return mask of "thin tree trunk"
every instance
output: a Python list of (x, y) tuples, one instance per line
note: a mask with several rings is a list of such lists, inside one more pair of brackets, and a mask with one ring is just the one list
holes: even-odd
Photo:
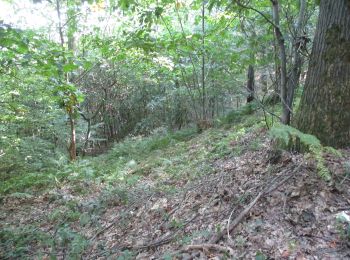
[(58, 20), (58, 29), (60, 37), (60, 42), (63, 49), (64, 46), (64, 40), (62, 24), (60, 9), (60, 0), (56, 0), (56, 9)]
[(247, 79), (248, 77), (247, 84), (247, 89), (249, 93), (248, 92), (247, 103), (253, 102), (252, 101), (254, 100), (254, 96), (255, 80), (255, 76), (254, 69), (253, 65), (249, 65), (248, 70)]
[[(280, 83), (281, 85), (281, 74), (279, 58), (278, 49), (278, 42), (276, 38), (276, 35), (274, 35), (273, 45), (274, 49), (274, 65), (275, 75), (273, 83), (274, 83), (274, 91), (271, 99), (274, 104), (279, 102), (280, 100), (280, 96), (281, 88)], [(272, 76), (271, 79), (273, 79)]]
[(69, 114), (69, 119), (71, 131), (71, 139), (69, 148), (70, 160), (72, 161), (76, 160), (77, 156), (76, 151), (76, 135), (75, 122), (74, 118), (73, 111), (70, 111)]
[(206, 111), (205, 107), (206, 99), (205, 78), (205, 0), (202, 0), (202, 63), (201, 72), (202, 94), (202, 114), (203, 118), (201, 119), (205, 120), (206, 118)]
[(287, 84), (287, 102), (288, 106), (291, 110), (288, 110), (287, 119), (288, 125), (291, 120), (291, 111), (293, 106), (294, 95), (295, 91), (299, 84), (299, 82), (303, 60), (300, 52), (305, 48), (304, 44), (307, 42), (303, 42), (302, 39), (303, 29), (305, 25), (306, 0), (300, 0), (300, 7), (299, 16), (296, 29), (296, 35), (293, 44), (293, 63), (291, 72), (290, 72)]
[[(70, 108), (68, 108), (69, 112), (68, 114), (70, 127), (71, 129), (71, 133), (70, 144), (68, 150), (69, 150), (70, 160), (72, 161), (76, 160), (76, 132), (75, 128), (74, 111), (74, 107)], [(56, 0), (56, 9), (58, 20), (58, 28), (60, 39), (61, 46), (64, 50), (64, 39), (62, 23), (61, 17), (60, 6), (60, 0)], [(64, 75), (67, 82), (69, 82), (69, 78), (68, 75)]]
[(279, 48), (279, 58), (281, 70), (280, 93), (281, 96), (282, 110), (281, 122), (285, 124), (289, 124), (288, 116), (289, 112), (289, 108), (287, 102), (287, 67), (285, 43), (284, 38), (280, 29), (279, 5), (279, 4), (278, 0), (271, 0), (273, 7), (273, 13), (274, 25), (275, 23), (274, 29)]
[(91, 135), (91, 119), (88, 119), (87, 122), (88, 126), (87, 127), (87, 131), (85, 139), (84, 148), (84, 153), (85, 153), (88, 147), (89, 142)]

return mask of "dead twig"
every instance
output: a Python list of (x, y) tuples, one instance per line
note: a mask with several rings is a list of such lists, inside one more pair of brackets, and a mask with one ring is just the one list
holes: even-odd
[(186, 226), (187, 225), (193, 221), (198, 215), (196, 214), (189, 220), (180, 228), (173, 233), (171, 234), (166, 235), (166, 236), (155, 240), (147, 244), (139, 246), (127, 246), (122, 248), (123, 250), (128, 249), (137, 250), (144, 249), (155, 248), (171, 242), (181, 230), (183, 230)]
[(234, 253), (233, 249), (227, 246), (223, 246), (215, 244), (199, 244), (197, 245), (190, 245), (186, 246), (183, 250), (181, 250), (182, 252), (186, 251), (195, 250), (200, 250), (207, 251), (212, 250), (229, 253), (231, 257), (232, 255), (233, 257)]
[[(259, 192), (257, 196), (251, 202), (247, 207), (245, 207), (243, 211), (230, 223), (230, 219), (232, 215), (232, 212), (228, 221), (227, 230), (224, 230), (214, 235), (209, 241), (210, 244), (215, 244), (221, 240), (221, 238), (226, 234), (224, 233), (230, 234), (232, 231), (242, 220), (250, 211), (262, 196), (270, 193), (276, 189), (292, 177), (293, 177), (295, 172), (300, 169), (301, 165), (301, 164), (293, 170), (290, 174), (277, 183), (278, 184), (272, 185), (275, 183), (270, 183), (263, 191)], [(273, 180), (276, 182), (277, 178)]]
[[(232, 223), (228, 225), (228, 232), (230, 232), (235, 228), (251, 209), (253, 207), (263, 194), (261, 191), (252, 202), (236, 217)], [(224, 236), (226, 231), (224, 230), (223, 230), (212, 237), (209, 241), (210, 244), (215, 244), (219, 241), (220, 241), (223, 236)]]
[(200, 250), (204, 252), (204, 253), (208, 253), (211, 250), (227, 253), (231, 256), (234, 256), (234, 251), (231, 247), (214, 244), (206, 243), (204, 244), (190, 245), (186, 246), (183, 248), (172, 253), (171, 255), (174, 256), (193, 250)]

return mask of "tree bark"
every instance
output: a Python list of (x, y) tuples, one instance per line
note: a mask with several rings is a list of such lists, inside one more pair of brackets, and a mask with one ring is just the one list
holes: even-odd
[(69, 119), (71, 130), (71, 139), (69, 148), (70, 160), (73, 161), (77, 159), (76, 148), (76, 135), (75, 124), (74, 115), (72, 111), (70, 112), (69, 113)]
[(300, 8), (298, 20), (296, 28), (296, 33), (295, 38), (293, 44), (293, 54), (292, 67), (288, 77), (287, 86), (287, 102), (288, 108), (290, 108), (287, 112), (286, 118), (287, 120), (287, 124), (290, 124), (291, 119), (291, 115), (293, 107), (294, 94), (299, 84), (300, 75), (301, 73), (301, 69), (303, 65), (303, 59), (301, 55), (301, 51), (306, 47), (306, 42), (303, 41), (303, 29), (305, 25), (306, 0), (300, 0)]
[(278, 0), (271, 0), (273, 8), (273, 18), (275, 26), (274, 25), (274, 30), (276, 38), (278, 42), (279, 50), (279, 59), (281, 71), (280, 78), (280, 91), (282, 106), (282, 111), (281, 122), (284, 124), (289, 124), (288, 118), (289, 110), (290, 110), (287, 103), (287, 65), (286, 67), (287, 62), (285, 45), (285, 41), (282, 33), (280, 29), (279, 5), (279, 4)]
[[(72, 161), (76, 160), (77, 156), (76, 145), (76, 131), (75, 122), (74, 103), (71, 108), (67, 109), (69, 110), (68, 114), (70, 127), (71, 129), (71, 133), (70, 144), (68, 148), (70, 159)], [(63, 30), (61, 14), (60, 0), (56, 0), (56, 9), (58, 21), (58, 30), (60, 38), (60, 43), (63, 50), (65, 49), (65, 44)], [(73, 45), (73, 41), (72, 39), (68, 39), (69, 44), (68, 47), (72, 47)], [(68, 72), (65, 76), (65, 80), (69, 83), (69, 77)], [(65, 61), (66, 63), (66, 58)]]
[(321, 0), (320, 5), (320, 10), (316, 32), (304, 90), (296, 120), (298, 128), (303, 131), (317, 136), (323, 144), (336, 147), (345, 147), (350, 145), (350, 0)]
[(59, 30), (60, 42), (63, 49), (64, 46), (64, 40), (62, 24), (60, 8), (60, 0), (56, 0), (56, 9), (58, 20), (58, 32)]
[(202, 0), (202, 44), (202, 58), (201, 71), (201, 75), (202, 95), (202, 119), (205, 120), (206, 120), (206, 97), (205, 78), (205, 0)]
[(255, 80), (254, 69), (253, 65), (249, 65), (248, 70), (247, 79), (248, 77), (247, 84), (247, 89), (249, 93), (248, 92), (247, 103), (248, 103), (252, 102), (254, 99)]

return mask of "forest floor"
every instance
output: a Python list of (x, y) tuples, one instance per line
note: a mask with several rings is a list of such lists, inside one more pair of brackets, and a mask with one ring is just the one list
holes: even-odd
[(147, 141), (135, 138), (118, 145), (107, 154), (83, 160), (70, 167), (65, 179), (56, 180), (48, 189), (18, 191), (2, 196), (2, 205), (0, 211), (0, 259), (26, 258), (48, 259), (54, 256), (58, 259), (282, 259), (350, 259), (350, 189), (349, 150), (341, 150), (342, 156), (324, 153), (324, 162), (332, 176), (331, 181), (326, 181), (320, 177), (313, 157), (277, 150), (272, 146), (270, 136), (260, 120), (223, 128), (212, 128), (200, 134), (187, 130), (168, 137), (156, 137)]

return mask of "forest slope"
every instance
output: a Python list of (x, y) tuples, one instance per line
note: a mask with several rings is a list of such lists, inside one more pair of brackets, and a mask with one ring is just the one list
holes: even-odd
[[(0, 257), (4, 259), (25, 258), (47, 258), (51, 256), (61, 259), (105, 259), (110, 257), (120, 259), (253, 259), (283, 258), (312, 259), (342, 259), (350, 257), (349, 243), (350, 229), (348, 212), (350, 208), (349, 170), (348, 165), (349, 151), (341, 150), (342, 155), (324, 154), (324, 164), (329, 170), (333, 180), (327, 182), (320, 177), (312, 157), (274, 149), (263, 119), (255, 115), (238, 118), (236, 113), (230, 120), (232, 124), (210, 129), (198, 134), (195, 129), (187, 129), (171, 134), (163, 133), (161, 129), (149, 137), (134, 137), (116, 145), (106, 154), (93, 158), (87, 158), (56, 171), (57, 178), (46, 179), (46, 184), (32, 182), (16, 186), (15, 182), (7, 181), (7, 194), (3, 194), (0, 216)], [(228, 226), (232, 230), (227, 237)]]

